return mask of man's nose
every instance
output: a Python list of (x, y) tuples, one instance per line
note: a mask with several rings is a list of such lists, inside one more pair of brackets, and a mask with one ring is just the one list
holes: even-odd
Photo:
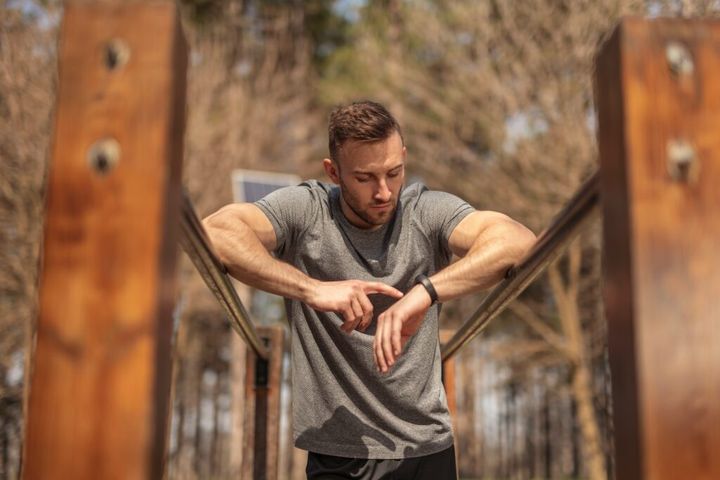
[(388, 187), (387, 183), (385, 179), (380, 179), (377, 189), (374, 196), (376, 200), (383, 202), (388, 202), (391, 198), (392, 193)]

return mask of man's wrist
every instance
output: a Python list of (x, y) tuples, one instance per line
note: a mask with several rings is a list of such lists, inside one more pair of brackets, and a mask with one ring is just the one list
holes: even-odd
[(437, 303), (439, 299), (437, 292), (429, 278), (426, 275), (422, 274), (416, 278), (416, 284), (422, 289), (426, 292), (430, 300), (430, 305)]
[(430, 296), (423, 286), (419, 284), (417, 284), (411, 288), (411, 290), (404, 296), (409, 296), (413, 295), (418, 297), (418, 299), (422, 299), (428, 309), (432, 304), (432, 300)]
[(299, 300), (307, 304), (313, 304), (314, 300), (316, 297), (318, 288), (321, 286), (322, 282), (308, 276), (306, 281), (300, 282), (300, 296)]

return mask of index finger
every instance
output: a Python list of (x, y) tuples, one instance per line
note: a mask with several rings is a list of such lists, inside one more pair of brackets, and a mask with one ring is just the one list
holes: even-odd
[(384, 294), (396, 298), (401, 298), (404, 294), (396, 288), (380, 282), (365, 282), (363, 289), (366, 294), (371, 294), (375, 293)]

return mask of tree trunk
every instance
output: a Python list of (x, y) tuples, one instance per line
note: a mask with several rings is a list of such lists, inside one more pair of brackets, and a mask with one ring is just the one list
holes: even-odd
[(552, 454), (551, 431), (550, 408), (550, 393), (546, 388), (543, 394), (542, 425), (543, 423), (543, 444), (544, 450), (543, 454), (544, 460), (544, 478), (548, 479), (552, 478), (552, 460), (553, 456)]
[(572, 380), (572, 392), (577, 405), (577, 412), (578, 424), (581, 434), (585, 462), (590, 480), (606, 480), (607, 476), (600, 438), (600, 434), (596, 419), (592, 398), (592, 388), (590, 380), (590, 371), (588, 365), (584, 363), (577, 366), (574, 372)]
[(6, 417), (2, 403), (0, 403), (0, 472), (5, 472), (10, 470), (9, 463), (9, 455), (8, 426), (5, 419), (10, 417)]
[(536, 386), (532, 382), (529, 386), (527, 398), (527, 403), (524, 415), (526, 419), (526, 424), (527, 428), (525, 436), (525, 453), (524, 451), (525, 464), (524, 475), (528, 478), (535, 478), (536, 474), (535, 466), (536, 426), (537, 421), (536, 410)]
[(578, 292), (579, 288), (582, 246), (579, 239), (571, 244), (569, 251), (568, 274), (568, 282), (565, 286), (556, 263), (548, 268), (548, 273), (551, 287), (556, 300), (562, 326), (569, 350), (572, 356), (572, 380), (571, 391), (578, 408), (578, 421), (581, 434), (584, 460), (590, 480), (607, 480), (607, 474), (601, 444), (601, 440), (593, 403), (593, 392), (591, 378), (590, 356), (583, 334), (578, 303)]

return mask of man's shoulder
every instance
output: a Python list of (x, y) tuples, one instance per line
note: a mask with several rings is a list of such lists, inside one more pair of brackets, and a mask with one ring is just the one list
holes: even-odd
[(423, 183), (419, 182), (415, 182), (406, 186), (403, 190), (401, 195), (401, 199), (405, 202), (410, 202), (419, 199), (423, 193), (429, 191), (428, 187)]
[(402, 200), (403, 208), (411, 215), (416, 215), (424, 222), (444, 221), (448, 216), (452, 217), (460, 213), (474, 210), (472, 206), (463, 199), (451, 193), (441, 190), (434, 190), (420, 182), (409, 185), (402, 194)]
[(409, 185), (403, 190), (401, 198), (404, 204), (416, 207), (420, 207), (427, 203), (443, 202), (450, 198), (458, 198), (456, 196), (441, 190), (431, 190), (428, 186), (421, 182), (416, 182)]
[(319, 223), (326, 217), (330, 207), (330, 198), (334, 186), (310, 179), (293, 186), (288, 186), (277, 189), (254, 203), (267, 217), (273, 225), (277, 236), (284, 239), (285, 232), (293, 231), (296, 235)]
[(304, 187), (321, 196), (329, 196), (332, 191), (336, 186), (332, 184), (327, 183), (314, 179), (310, 179), (304, 181), (297, 186), (300, 187)]
[(283, 187), (274, 191), (262, 200), (266, 201), (281, 200), (288, 201), (297, 206), (310, 202), (320, 202), (327, 201), (332, 192), (334, 185), (328, 184), (314, 179), (310, 179), (304, 181), (297, 185)]

